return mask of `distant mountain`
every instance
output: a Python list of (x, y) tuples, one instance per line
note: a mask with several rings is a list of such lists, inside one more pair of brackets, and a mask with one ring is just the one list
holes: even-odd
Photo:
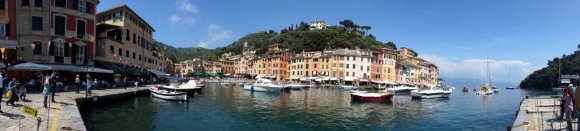
[[(577, 75), (580, 70), (580, 52), (577, 51), (572, 54), (568, 55), (564, 54), (561, 58), (555, 58), (551, 60), (548, 60), (548, 66), (541, 69), (535, 71), (529, 75), (521, 82), (519, 86), (523, 88), (547, 89), (552, 87), (561, 86), (558, 83), (559, 65), (561, 65), (561, 69), (562, 75)], [(572, 80), (572, 83), (577, 83), (580, 81)]]
[[(457, 88), (462, 88), (465, 86), (472, 89), (475, 88), (480, 88), (484, 83), (485, 85), (486, 81), (477, 79), (465, 78), (443, 78), (444, 80), (444, 84), (453, 86)], [(492, 84), (496, 86), (498, 88), (513, 87), (517, 85), (518, 84), (513, 83), (496, 81), (492, 81)]]

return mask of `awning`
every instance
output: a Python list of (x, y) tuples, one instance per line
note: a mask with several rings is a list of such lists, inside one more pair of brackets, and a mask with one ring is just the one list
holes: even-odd
[(7, 70), (17, 70), (32, 71), (36, 71), (51, 70), (51, 68), (52, 67), (41, 64), (38, 64), (30, 62), (28, 62), (24, 63), (18, 64), (7, 68), (9, 69)]
[(316, 77), (310, 77), (307, 79), (312, 80), (314, 80), (318, 78)]
[(336, 78), (330, 78), (330, 80), (335, 81), (339, 79)]
[(114, 71), (113, 72), (113, 73), (118, 74), (132, 75), (136, 74), (136, 73), (130, 70), (123, 67), (117, 66), (113, 64), (108, 64), (105, 63), (101, 64), (96, 64), (103, 68), (110, 70)]
[(150, 72), (160, 77), (167, 77), (170, 75), (162, 71), (154, 70), (147, 70)]
[(81, 67), (70, 65), (59, 65), (47, 64), (46, 66), (52, 67), (51, 68), (51, 70), (58, 71), (67, 71), (74, 72), (82, 69), (79, 68)]
[(359, 79), (359, 81), (363, 82), (367, 82), (369, 80), (365, 79)]
[(111, 74), (115, 72), (112, 70), (104, 69), (95, 67), (79, 66), (76, 71), (73, 72), (82, 72), (97, 73), (102, 73)]
[(17, 41), (13, 40), (0, 40), (0, 48), (3, 48), (16, 49), (17, 45), (18, 45)]

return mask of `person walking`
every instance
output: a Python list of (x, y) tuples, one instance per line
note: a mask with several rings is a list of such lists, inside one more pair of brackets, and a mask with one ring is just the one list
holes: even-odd
[(77, 74), (75, 80), (76, 92), (77, 94), (80, 93), (81, 83), (80, 76), (78, 75)]
[(85, 87), (86, 85), (86, 89), (85, 93), (87, 97), (88, 96), (92, 95), (91, 89), (93, 85), (92, 82), (91, 77), (89, 76), (87, 76), (86, 83)]
[(127, 88), (128, 85), (129, 87), (128, 83), (129, 85), (128, 81), (128, 77), (126, 76), (125, 76), (123, 81), (124, 83), (124, 87), (125, 91)]
[(45, 108), (48, 108), (48, 100), (50, 93), (49, 91), (51, 90), (49, 89), (50, 87), (48, 83), (44, 83), (43, 86), (43, 90), (42, 94), (44, 98), (43, 104)]
[(564, 89), (565, 94), (564, 92), (563, 96), (564, 104), (565, 116), (566, 122), (567, 124), (566, 129), (570, 131), (572, 131), (572, 115), (573, 107), (574, 93), (572, 93), (572, 88), (573, 87), (569, 86)]
[(7, 86), (11, 95), (10, 96), (8, 99), (8, 101), (6, 101), (6, 105), (10, 105), (9, 104), (13, 106), (15, 105), (14, 102), (17, 101), (18, 97), (18, 95), (16, 83), (16, 78), (12, 78), (12, 80), (13, 81), (9, 82), (8, 86)]
[(55, 99), (55, 94), (57, 90), (58, 87), (56, 83), (57, 83), (57, 81), (59, 78), (58, 74), (57, 74), (54, 72), (53, 72), (50, 77), (51, 86), (50, 90), (51, 88), (51, 100), (53, 103), (56, 102)]
[[(3, 71), (0, 70), (0, 102), (1, 102), (3, 97), (4, 91), (4, 85), (3, 83), (4, 79), (4, 75)], [(3, 113), (1, 109), (1, 103), (0, 106), (0, 113)]]

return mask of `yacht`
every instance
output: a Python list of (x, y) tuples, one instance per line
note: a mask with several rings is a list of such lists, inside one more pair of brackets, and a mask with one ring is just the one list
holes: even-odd
[(160, 85), (156, 87), (161, 88), (172, 90), (176, 90), (177, 91), (190, 93), (199, 92), (201, 91), (202, 87), (204, 87), (204, 84), (199, 84), (194, 80), (189, 80), (188, 82), (184, 83), (172, 82), (168, 85)]
[(256, 91), (265, 92), (279, 92), (284, 91), (289, 89), (287, 86), (275, 84), (270, 80), (266, 79), (259, 79), (253, 84), (244, 86), (244, 90)]
[(477, 95), (492, 95), (494, 92), (495, 91), (491, 89), (488, 84), (484, 84), (486, 85), (482, 86), (480, 90), (475, 93)]
[(409, 94), (414, 90), (418, 90), (418, 88), (416, 87), (412, 87), (405, 85), (400, 85), (392, 88), (388, 88), (382, 92), (394, 92), (396, 94)]
[(301, 89), (306, 87), (307, 86), (300, 83), (292, 83), (284, 85), (292, 90), (301, 90)]
[(442, 88), (438, 88), (434, 86), (429, 86), (429, 89), (423, 90), (415, 90), (411, 91), (411, 96), (414, 98), (422, 99), (437, 98), (447, 98), (449, 97), (453, 90), (453, 88), (445, 89)]

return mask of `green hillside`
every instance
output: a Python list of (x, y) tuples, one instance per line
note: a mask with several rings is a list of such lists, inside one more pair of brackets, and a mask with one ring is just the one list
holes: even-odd
[[(568, 75), (578, 74), (580, 71), (580, 52), (576, 51), (575, 53), (568, 55), (564, 55), (560, 58), (556, 58), (548, 61), (548, 66), (534, 72), (528, 76), (520, 83), (520, 87), (523, 88), (545, 89), (549, 89), (549, 88), (558, 86), (558, 73), (559, 75), (558, 68), (560, 60), (561, 62), (561, 71), (563, 75)], [(579, 83), (573, 80), (572, 83)]]

